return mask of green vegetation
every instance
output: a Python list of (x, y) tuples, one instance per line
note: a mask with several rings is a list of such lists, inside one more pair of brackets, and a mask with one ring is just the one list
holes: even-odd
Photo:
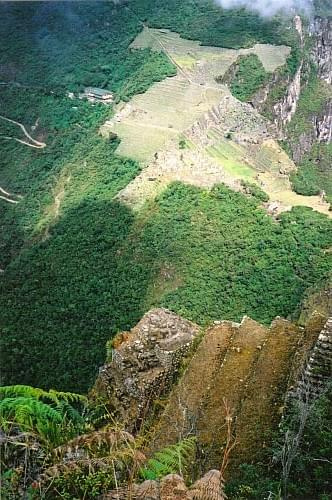
[[(60, 287), (54, 295), (63, 294), (64, 306), (44, 303), (50, 317), (45, 324), (38, 326), (39, 320), (28, 325), (32, 358), (42, 360), (42, 351), (49, 352), (40, 364), (41, 371), (33, 377), (21, 370), (20, 380), (33, 380), (34, 386), (41, 383), (40, 373), (54, 369), (54, 380), (61, 375), (62, 367), (57, 365), (63, 353), (64, 341), (68, 348), (63, 364), (74, 363), (82, 355), (89, 359), (85, 375), (80, 369), (72, 381), (64, 365), (64, 380), (56, 383), (57, 387), (87, 388), (85, 377), (91, 380), (94, 374), (88, 374), (92, 360), (95, 367), (103, 361), (103, 350), (101, 346), (115, 329), (126, 325), (131, 314), (118, 312), (125, 320), (109, 324), (112, 303), (93, 314), (92, 324), (84, 312), (95, 307), (84, 294), (93, 295), (100, 285), (89, 282), (89, 293), (83, 286), (80, 298), (81, 306), (78, 320), (69, 312), (74, 306), (76, 298), (67, 310), (70, 289), (80, 290), (86, 256), (91, 276), (99, 266), (107, 289), (108, 273), (104, 274), (102, 268), (130, 225), (132, 217), (126, 209), (115, 204), (104, 210), (116, 193), (128, 184), (139, 171), (139, 166), (134, 161), (117, 157), (114, 152), (118, 143), (102, 139), (98, 134), (98, 128), (112, 113), (112, 108), (69, 98), (64, 94), (69, 90), (77, 91), (84, 85), (107, 85), (117, 92), (117, 97), (128, 98), (136, 92), (143, 92), (155, 81), (174, 74), (174, 67), (163, 54), (152, 53), (148, 50), (131, 51), (128, 46), (141, 28), (136, 17), (108, 2), (93, 3), (21, 4), (1, 5), (0, 9), (6, 9), (6, 22), (0, 26), (4, 57), (1, 72), (1, 79), (20, 81), (23, 85), (12, 84), (0, 86), (1, 113), (24, 124), (34, 137), (42, 139), (48, 146), (41, 151), (1, 137), (1, 187), (21, 196), (17, 205), (12, 205), (1, 200), (1, 269), (14, 260), (20, 276), (20, 263), (26, 262), (28, 275), (28, 261), (48, 247), (53, 230), (62, 214), (68, 212), (72, 222), (61, 227), (44, 262), (44, 272), (35, 261), (36, 280), (34, 286), (26, 276), (25, 294), (34, 294), (28, 284), (37, 289), (44, 279), (42, 288), (55, 291), (53, 287)], [(67, 250), (74, 258), (71, 268), (74, 275), (68, 275), (59, 263), (63, 258), (62, 241), (74, 229), (74, 238), (69, 238)], [(104, 230), (94, 224), (95, 208), (101, 221), (110, 216), (111, 232), (106, 231), (108, 242), (100, 247), (98, 233)], [(0, 120), (1, 135), (22, 138), (22, 133), (18, 126)], [(63, 324), (71, 317), (73, 322), (77, 321), (76, 332), (72, 338), (64, 333)], [(115, 224), (112, 216), (119, 210), (127, 213), (119, 217), (121, 229)], [(83, 321), (93, 331), (86, 339), (80, 326)], [(23, 353), (17, 340), (9, 335), (14, 351)], [(102, 64), (104, 77), (95, 75), (96, 60)], [(7, 369), (12, 372), (12, 352), (6, 351)], [(85, 223), (90, 224), (90, 232), (81, 244)], [(96, 321), (95, 316), (104, 317), (96, 331), (93, 325)], [(110, 21), (117, 23), (117, 30), (109, 30)], [(52, 346), (54, 342), (58, 345), (55, 356)], [(9, 302), (14, 291), (8, 289)], [(2, 322), (3, 332), (7, 332), (7, 325)], [(57, 259), (52, 253), (53, 249), (59, 252)], [(116, 295), (112, 298), (116, 303), (121, 299)], [(96, 337), (100, 338), (100, 345), (96, 348)], [(12, 381), (17, 382), (14, 369)], [(81, 217), (81, 227), (75, 219)], [(42, 36), (43, 43), (35, 42)], [(21, 37), (14, 35), (20, 29)], [(53, 325), (50, 331), (46, 324)], [(39, 351), (41, 341), (44, 346)]]
[[(138, 449), (133, 436), (120, 429), (109, 424), (105, 427), (86, 434), (80, 435), (54, 451), (51, 461), (54, 465), (45, 470), (39, 485), (40, 490), (43, 494), (42, 498), (47, 498), (51, 499), (59, 497), (71, 500), (78, 500), (82, 498), (100, 498), (100, 495), (116, 488), (128, 478), (134, 478), (140, 465), (145, 461), (145, 457)], [(70, 461), (64, 459), (69, 454), (73, 455)], [(72, 454), (72, 449), (80, 450), (80, 453)], [(41, 498), (37, 494), (35, 498)]]
[[(28, 248), (9, 264), (1, 281), (1, 304), (3, 328), (2, 353), (7, 360), (3, 373), (5, 383), (22, 382), (37, 385), (43, 372), (43, 386), (85, 391), (93, 380), (98, 367), (104, 362), (106, 341), (119, 330), (129, 330), (149, 307), (160, 304), (200, 324), (219, 318), (238, 320), (245, 314), (268, 324), (276, 315), (287, 316), (296, 308), (306, 289), (323, 279), (329, 271), (330, 255), (323, 252), (331, 245), (330, 220), (308, 209), (299, 208), (283, 215), (279, 224), (275, 222), (256, 206), (258, 202), (220, 186), (210, 192), (176, 183), (167, 189), (160, 198), (135, 217), (127, 208), (111, 200), (106, 191), (97, 192), (103, 185), (98, 183), (85, 193), (83, 199), (67, 206), (60, 220), (50, 231), (50, 236)], [(173, 270), (170, 284), (164, 281), (162, 270), (165, 266)], [(111, 167), (108, 189), (112, 189), (113, 175), (121, 173)], [(122, 175), (127, 176), (128, 172), (125, 167)]]
[(332, 176), (331, 172), (332, 156), (332, 144), (316, 143), (309, 154), (305, 156), (298, 168), (298, 170), (291, 178), (293, 188), (297, 193), (305, 195), (316, 195), (323, 191), (325, 191), (327, 201), (332, 205)]
[[(300, 443), (299, 448), (294, 460), (287, 486), (287, 497), (296, 499), (303, 498), (322, 500), (330, 500), (332, 484), (332, 465), (330, 460), (332, 449), (332, 390), (330, 385), (320, 398), (315, 402), (309, 414)], [(225, 490), (230, 500), (240, 500), (265, 498), (267, 492), (271, 492), (273, 498), (281, 498), (282, 482), (282, 465), (279, 459), (287, 431), (298, 428), (300, 415), (298, 408), (294, 407), (280, 429), (280, 435), (275, 437), (274, 449), (266, 450), (266, 459), (264, 463), (252, 465), (244, 464), (240, 467), (238, 477), (231, 479), (226, 485)]]
[[(120, 330), (129, 330), (151, 306), (162, 305), (204, 326), (215, 319), (241, 320), (244, 313), (267, 324), (277, 315), (287, 316), (295, 311), (307, 290), (328, 277), (331, 267), (332, 223), (325, 217), (306, 208), (297, 208), (273, 221), (258, 205), (266, 200), (266, 194), (252, 184), (243, 183), (249, 197), (233, 192), (221, 184), (210, 191), (175, 183), (136, 214), (115, 199), (116, 195), (139, 173), (140, 165), (128, 158), (121, 158), (114, 153), (119, 141), (103, 139), (98, 132), (100, 125), (112, 116), (113, 108), (69, 98), (68, 90), (76, 94), (89, 85), (111, 89), (121, 101), (147, 90), (153, 83), (175, 74), (175, 67), (163, 53), (128, 48), (146, 21), (149, 26), (169, 28), (206, 44), (235, 48), (266, 42), (296, 46), (296, 37), (281, 19), (263, 19), (242, 9), (223, 11), (211, 1), (177, 0), (132, 0), (128, 2), (26, 2), (0, 3), (0, 15), (7, 21), (0, 24), (2, 50), (0, 70), (0, 113), (23, 124), (34, 138), (47, 143), (45, 149), (35, 149), (8, 138), (23, 139), (21, 128), (0, 119), (1, 158), (0, 163), (1, 187), (18, 196), (15, 206), (1, 199), (0, 288), (2, 383), (30, 383), (43, 389), (20, 385), (0, 388), (0, 419), (4, 452), (1, 456), (3, 498), (96, 498), (108, 490), (140, 476), (158, 478), (169, 472), (179, 472), (191, 460), (194, 443), (192, 437), (165, 449), (146, 463), (136, 440), (112, 422), (104, 407), (89, 409), (83, 396), (59, 390), (87, 392), (105, 358), (105, 344)], [(293, 468), (289, 491), (299, 497), (328, 494), (331, 399), (329, 394), (320, 400), (306, 429), (300, 453)], [(253, 465), (243, 467), (244, 475), (237, 485), (230, 483), (230, 498), (258, 498), (269, 490), (277, 493), (280, 482), (279, 471)], [(313, 78), (310, 82), (313, 100), (305, 92), (295, 121), (290, 126), (295, 138), (308, 129), (305, 121), (324, 106), (327, 89)], [(263, 74), (256, 60), (244, 58), (237, 89), (243, 99), (261, 85)], [(312, 150), (293, 182), (310, 186), (316, 152)], [(315, 182), (330, 195), (326, 173), (331, 151), (327, 148), (319, 154), (325, 165)], [(293, 50), (285, 70), (293, 74), (300, 54)], [(251, 176), (249, 167), (227, 163), (228, 168), (236, 168)], [(245, 69), (252, 71), (252, 81), (246, 80)], [(180, 146), (189, 147), (181, 138)]]
[(45, 448), (57, 446), (68, 440), (84, 430), (84, 420), (75, 405), (82, 411), (87, 401), (83, 396), (71, 393), (65, 393), (52, 390), (48, 392), (27, 386), (17, 386), (6, 386), (0, 388), (0, 420), (1, 428), (5, 433), (12, 434), (16, 432), (26, 433), (34, 436), (42, 442)]
[(102, 1), (97, 4), (93, 2), (59, 2), (48, 4), (36, 2), (1, 5), (0, 10), (5, 11), (0, 15), (6, 17), (7, 22), (0, 25), (0, 35), (3, 50), (0, 76), (1, 80), (18, 82), (24, 85), (61, 92), (81, 90), (85, 86), (96, 86), (114, 90), (119, 98), (126, 98), (148, 89), (152, 82), (162, 80), (165, 76), (174, 74), (175, 69), (164, 54), (145, 50), (133, 51), (128, 47), (142, 28), (140, 21), (128, 8), (110, 2)]
[(98, 407), (89, 407), (86, 398), (80, 395), (53, 391), (46, 392), (41, 389), (25, 386), (8, 386), (0, 389), (0, 421), (2, 433), (1, 474), (1, 498), (12, 499), (27, 497), (31, 499), (44, 498), (65, 498), (70, 499), (95, 498), (117, 484), (115, 470), (119, 481), (132, 469), (136, 471), (146, 457), (137, 451), (133, 436), (118, 428), (108, 426), (96, 431), (93, 413)]
[(180, 474), (184, 475), (186, 471), (192, 464), (195, 457), (196, 447), (196, 437), (189, 437), (175, 444), (165, 448), (155, 453), (152, 458), (148, 460), (144, 467), (140, 469), (139, 473), (143, 480), (157, 480), (169, 474)]
[[(80, 401), (81, 397), (56, 392), (48, 393), (29, 387), (6, 387), (4, 393), (5, 399), (0, 400), (4, 450), (1, 456), (2, 474), (1, 494), (7, 499), (16, 499), (28, 493), (28, 498), (55, 498), (59, 496), (66, 499), (95, 498), (106, 492), (129, 483), (136, 483), (145, 479), (159, 480), (171, 473), (180, 474), (189, 483), (196, 479), (197, 470), (196, 443), (195, 437), (188, 437), (157, 452), (148, 461), (141, 451), (148, 434), (141, 434), (136, 439), (114, 422), (98, 429), (95, 424), (87, 419), (88, 413), (82, 413), (78, 422), (71, 418), (71, 432), (74, 437), (70, 438), (62, 416), (58, 417), (58, 409), (54, 411), (54, 403)], [(303, 405), (294, 404), (289, 407), (271, 448), (265, 449), (265, 463), (242, 464), (235, 475), (227, 480), (225, 491), (229, 500), (264, 499), (268, 493), (273, 498), (282, 498), (281, 491), (289, 498), (314, 498), (318, 500), (329, 500), (331, 496), (331, 453), (332, 393), (330, 385), (325, 391), (310, 407), (290, 472), (285, 491), (282, 461), (282, 449), (291, 432), (298, 433), (303, 416)], [(10, 423), (3, 419), (3, 407), (11, 405)], [(5, 395), (18, 393), (17, 399), (10, 399)], [(54, 438), (54, 434), (61, 438), (61, 445)], [(37, 421), (43, 432), (35, 426)], [(71, 407), (72, 411), (80, 414)]]
[(186, 139), (182, 138), (179, 141), (179, 148), (182, 149), (186, 149), (188, 147)]
[[(332, 497), (331, 493), (332, 489), (332, 465), (331, 461), (332, 447), (332, 387), (330, 383), (329, 389), (317, 400), (308, 418), (301, 441), (299, 451), (295, 459), (291, 472), (288, 489), (292, 498), (316, 498), (320, 500), (330, 500)], [(286, 430), (292, 426), (299, 420), (299, 415), (295, 412), (290, 422), (287, 422)]]
[[(36, 138), (42, 139), (48, 146), (42, 150), (36, 150), (13, 141), (1, 139), (1, 187), (23, 197), (16, 206), (1, 202), (1, 267), (7, 269), (1, 278), (2, 302), (2, 353), (7, 362), (2, 375), (6, 384), (20, 382), (72, 390), (86, 390), (103, 360), (106, 341), (119, 330), (130, 328), (153, 302), (168, 304), (179, 312), (188, 311), (190, 316), (202, 323), (225, 315), (237, 318), (245, 311), (246, 303), (231, 312), (234, 303), (242, 300), (235, 289), (230, 302), (223, 298), (219, 305), (208, 296), (204, 300), (208, 305), (204, 313), (196, 306), (204, 293), (193, 299), (197, 287), (192, 280), (202, 274), (204, 259), (198, 268), (188, 280), (186, 296), (155, 296), (151, 291), (163, 261), (171, 257), (164, 253), (170, 244), (163, 242), (164, 248), (156, 248), (156, 234), (165, 235), (162, 203), (158, 220), (147, 210), (146, 214), (136, 217), (125, 207), (113, 201), (113, 197), (139, 172), (139, 166), (131, 160), (115, 156), (116, 141), (107, 141), (98, 136), (98, 128), (113, 113), (111, 108), (69, 98), (65, 95), (68, 90), (79, 91), (84, 85), (100, 85), (114, 90), (119, 98), (126, 99), (136, 92), (142, 92), (155, 81), (175, 72), (164, 55), (144, 50), (130, 50), (128, 46), (142, 28), (136, 15), (125, 6), (105, 3), (18, 4), (2, 5), (8, 21), (0, 26), (4, 57), (1, 69), (1, 79), (20, 83), (1, 87), (0, 95), (3, 114), (24, 124)], [(259, 20), (260, 28), (255, 14), (224, 13), (217, 9), (224, 20), (218, 29), (220, 45), (224, 43), (224, 32), (229, 38), (235, 23), (247, 39), (238, 40), (236, 45), (276, 37), (278, 21)], [(194, 25), (205, 29), (206, 36), (211, 34), (210, 12), (195, 4), (190, 1), (159, 7), (161, 23), (165, 26), (173, 8), (177, 6), (181, 16), (184, 8), (200, 21)], [(1, 135), (21, 138), (19, 127), (1, 121)], [(172, 263), (181, 277), (193, 254), (184, 252), (185, 261)], [(171, 209), (172, 216), (168, 223), (177, 226), (176, 213), (182, 195), (180, 190)], [(156, 15), (157, 3), (140, 3), (139, 8)], [(257, 309), (256, 318), (269, 319), (276, 313), (273, 306), (270, 315)], [(173, 244), (183, 245), (182, 236), (176, 229)], [(194, 238), (198, 248), (201, 228), (197, 228)], [(212, 283), (217, 294), (219, 287), (217, 277)], [(295, 304), (306, 286), (307, 282), (293, 300)], [(226, 20), (231, 20), (229, 30), (224, 31)], [(149, 226), (141, 222), (146, 216)], [(209, 6), (216, 13), (216, 6)]]
[(236, 62), (235, 67), (230, 70), (233, 74), (231, 75), (226, 74), (222, 81), (227, 81), (229, 78), (230, 88), (233, 95), (241, 101), (249, 101), (250, 99), (268, 79), (269, 75), (265, 70), (263, 65), (258, 56), (254, 54), (252, 54), (245, 56), (240, 56)]
[(221, 9), (213, 0), (205, 0), (198, 2), (194, 0), (170, 0), (166, 3), (162, 0), (130, 0), (129, 6), (137, 15), (151, 27), (158, 28), (167, 28), (178, 33), (185, 38), (199, 40), (205, 45), (217, 46), (236, 49), (244, 47), (250, 47), (257, 43), (264, 43), (293, 45), (297, 37), (295, 31), (289, 29), (289, 23), (283, 18), (261, 18), (257, 13), (243, 9)]
[(315, 11), (317, 15), (324, 17), (331, 17), (332, 15), (332, 9), (331, 5), (330, 0), (314, 0)]
[[(161, 304), (198, 323), (206, 323), (215, 318), (238, 320), (246, 313), (254, 319), (267, 323), (278, 314), (287, 316), (294, 308), (309, 281), (316, 281), (315, 272), (312, 267), (312, 256), (321, 277), (328, 271), (328, 264), (317, 246), (327, 245), (330, 238), (330, 221), (309, 209), (297, 208), (281, 217), (281, 223), (275, 223), (264, 212), (256, 207), (258, 201), (252, 201), (222, 186), (217, 187), (210, 192), (174, 183), (158, 200), (158, 205), (152, 208), (153, 217), (146, 224), (145, 239), (148, 235), (153, 243), (153, 255), (158, 256), (158, 262), (167, 263), (174, 270), (181, 283), (176, 290), (168, 293), (161, 299)], [(325, 226), (325, 235), (320, 233), (318, 220)], [(151, 248), (151, 244), (144, 243), (145, 248)]]
[(256, 199), (260, 202), (264, 203), (269, 201), (269, 197), (257, 184), (242, 180), (241, 184), (244, 189), (245, 193), (248, 194)]

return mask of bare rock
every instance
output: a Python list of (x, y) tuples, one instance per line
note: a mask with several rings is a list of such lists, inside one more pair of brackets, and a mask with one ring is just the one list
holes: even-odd
[(121, 333), (113, 339), (109, 363), (102, 367), (94, 390), (106, 396), (110, 409), (115, 416), (123, 421), (127, 429), (134, 430), (148, 413), (152, 401), (168, 391), (171, 387), (183, 358), (188, 352), (199, 330), (198, 326), (180, 317), (168, 310), (160, 308), (149, 311), (135, 327), (129, 332)]

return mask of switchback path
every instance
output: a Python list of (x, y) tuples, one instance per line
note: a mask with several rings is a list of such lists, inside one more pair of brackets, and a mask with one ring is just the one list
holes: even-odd
[[(17, 204), (18, 202), (18, 200), (11, 199), (16, 195), (13, 195), (11, 194), (2, 188), (0, 186), (0, 199), (2, 199), (8, 202), (13, 204)], [(20, 196), (15, 196), (20, 198), (22, 197)]]
[(6, 121), (14, 124), (20, 127), (24, 134), (32, 143), (32, 144), (29, 143), (13, 137), (3, 136), (3, 138), (8, 139), (12, 139), (25, 145), (36, 148), (41, 149), (46, 147), (46, 143), (44, 143), (32, 138), (30, 134), (27, 131), (24, 125), (14, 120), (8, 118), (4, 116), (0, 115), (0, 118)]

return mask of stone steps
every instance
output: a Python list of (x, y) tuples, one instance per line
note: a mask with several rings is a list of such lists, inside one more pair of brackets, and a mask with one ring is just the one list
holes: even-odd
[(332, 376), (332, 318), (329, 318), (320, 334), (302, 373), (299, 378), (298, 384), (292, 392), (290, 397), (295, 397), (301, 400), (306, 400), (309, 404), (322, 394), (325, 389), (328, 382)]

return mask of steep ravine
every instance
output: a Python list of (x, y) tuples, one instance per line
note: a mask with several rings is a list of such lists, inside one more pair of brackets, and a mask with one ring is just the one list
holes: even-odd
[[(279, 71), (274, 74), (266, 85), (258, 91), (252, 99), (252, 103), (257, 110), (272, 117), (280, 139), (288, 141), (291, 147), (293, 160), (297, 163), (301, 162), (302, 158), (310, 151), (315, 143), (330, 143), (332, 138), (332, 89), (331, 85), (332, 79), (332, 18), (315, 17), (308, 29), (304, 27), (299, 16), (295, 16), (294, 21), (295, 27), (299, 34), (300, 46), (302, 53), (296, 72), (292, 75)], [(320, 105), (315, 110), (312, 103), (303, 103), (305, 91), (313, 77), (321, 80), (321, 89), (317, 87), (317, 92), (326, 94)], [(293, 122), (299, 111), (301, 118), (299, 124), (293, 127)], [(273, 97), (274, 92), (279, 93), (282, 88), (282, 96), (276, 102)], [(316, 101), (318, 96), (312, 95), (312, 100)]]

